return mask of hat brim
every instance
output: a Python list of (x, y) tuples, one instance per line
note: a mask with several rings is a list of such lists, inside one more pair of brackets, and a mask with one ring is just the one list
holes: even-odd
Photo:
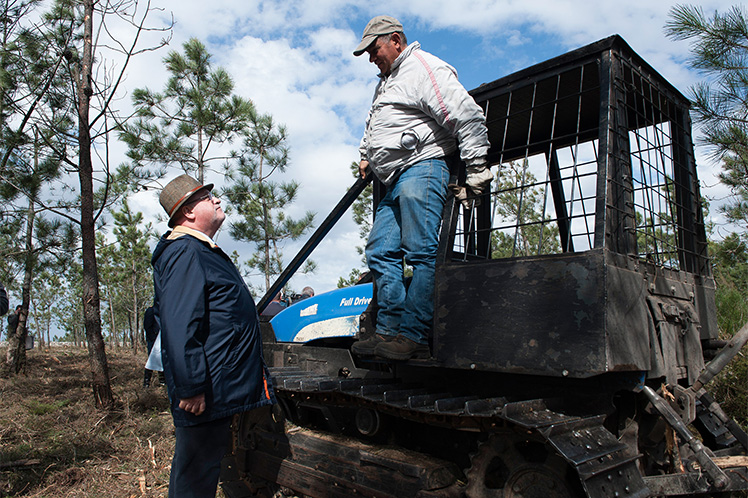
[(371, 34), (362, 38), (362, 40), (355, 50), (353, 52), (354, 56), (358, 56), (362, 55), (371, 44), (375, 42), (380, 35)]
[(169, 220), (167, 224), (169, 228), (173, 228), (175, 216), (183, 205), (189, 202), (189, 201), (194, 195), (202, 190), (212, 191), (214, 184), (205, 184), (207, 185), (202, 185), (196, 188), (191, 192), (183, 197), (177, 204), (173, 210), (173, 213)]

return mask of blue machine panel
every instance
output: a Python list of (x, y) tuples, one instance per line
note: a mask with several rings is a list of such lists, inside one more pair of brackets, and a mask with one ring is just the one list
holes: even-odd
[(372, 297), (372, 284), (368, 283), (335, 290), (314, 296), (293, 304), (278, 314), (270, 320), (278, 342), (306, 342), (318, 339), (338, 337), (352, 337), (358, 332), (359, 322), (359, 317), (369, 304)]

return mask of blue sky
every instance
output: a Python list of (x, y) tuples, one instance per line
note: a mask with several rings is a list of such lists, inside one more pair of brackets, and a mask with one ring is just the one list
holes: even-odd
[[(286, 124), (290, 133), (291, 161), (287, 174), (303, 184), (299, 200), (288, 212), (292, 217), (310, 209), (316, 211), (319, 224), (353, 182), (348, 165), (357, 158), (357, 147), (376, 80), (376, 69), (364, 56), (357, 58), (351, 55), (369, 18), (378, 14), (391, 14), (401, 21), (410, 42), (419, 41), (423, 49), (443, 58), (457, 69), (460, 79), (468, 89), (614, 34), (619, 34), (647, 61), (684, 93), (702, 77), (687, 68), (688, 43), (670, 41), (662, 31), (674, 2), (660, 0), (600, 1), (543, 0), (501, 1), (414, 0), (410, 2), (385, 1), (370, 3), (329, 0), (307, 1), (199, 0), (161, 1), (164, 18), (173, 13), (176, 23), (170, 49), (181, 50), (182, 43), (193, 36), (203, 41), (214, 56), (213, 63), (224, 68), (234, 77), (236, 94), (252, 99), (259, 110)], [(340, 276), (346, 276), (351, 268), (361, 266), (355, 247), (360, 244), (357, 227), (346, 217), (312, 257), (318, 264), (317, 274), (292, 280), (294, 290), (310, 284), (319, 291), (332, 289)], [(141, 55), (134, 61), (126, 84), (128, 90), (145, 86), (160, 91), (167, 77), (161, 61), (167, 51)], [(715, 165), (706, 161), (704, 151), (696, 151), (705, 194), (719, 200), (726, 194), (714, 179)], [(141, 193), (130, 205), (148, 214), (160, 211), (152, 193)], [(221, 233), (218, 242), (248, 258), (252, 249), (246, 244), (230, 241), (227, 233)], [(706, 12), (726, 11), (732, 4), (722, 1), (699, 2)], [(286, 245), (284, 253), (288, 261), (302, 243)], [(220, 184), (222, 179), (214, 175), (208, 180)], [(166, 229), (165, 223), (157, 225), (160, 232)]]

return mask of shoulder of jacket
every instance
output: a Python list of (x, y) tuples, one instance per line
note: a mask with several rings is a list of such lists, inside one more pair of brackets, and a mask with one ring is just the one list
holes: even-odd
[(195, 238), (188, 235), (185, 235), (177, 238), (165, 241), (164, 246), (161, 250), (156, 261), (161, 261), (170, 260), (190, 253), (199, 254), (204, 244)]
[(419, 49), (414, 51), (404, 60), (402, 65), (408, 72), (412, 71), (422, 77), (430, 77), (440, 71), (447, 70), (456, 74), (455, 70), (446, 62), (434, 55)]

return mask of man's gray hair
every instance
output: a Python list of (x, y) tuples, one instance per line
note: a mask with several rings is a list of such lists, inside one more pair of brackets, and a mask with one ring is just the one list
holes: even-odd
[[(389, 33), (391, 34), (381, 35), (378, 37), (383, 40), (384, 43), (388, 43), (391, 39), (393, 34), (396, 34), (394, 33)], [(395, 33), (399, 34), (403, 45), (407, 45), (407, 40), (406, 35), (402, 32), (397, 32)]]

